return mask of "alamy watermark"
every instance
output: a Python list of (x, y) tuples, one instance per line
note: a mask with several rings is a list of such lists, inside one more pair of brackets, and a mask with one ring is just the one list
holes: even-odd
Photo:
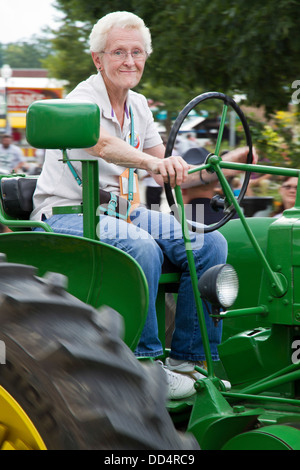
[(292, 354), (291, 358), (291, 362), (294, 364), (296, 364), (300, 362), (300, 340), (294, 340), (291, 347), (292, 347), (293, 350), (295, 350)]
[(4, 342), (2, 341), (0, 341), (0, 364), (6, 364), (6, 346)]
[(296, 89), (295, 90), (292, 94), (292, 104), (299, 104), (300, 102), (300, 80), (296, 80), (291, 84), (292, 89)]
[[(181, 224), (182, 215), (180, 206), (171, 207), (171, 213), (164, 213), (159, 211), (159, 206), (151, 206), (151, 211), (143, 207), (139, 207), (130, 214), (131, 224), (124, 223), (124, 220), (113, 216), (101, 217), (100, 221), (97, 227), (97, 236), (102, 240), (110, 240), (114, 239), (123, 240), (127, 239), (134, 240), (145, 240), (149, 238), (149, 234), (155, 240), (178, 240), (183, 238), (183, 235), (189, 238), (191, 243), (191, 249), (198, 249), (202, 248), (204, 241), (203, 233), (204, 231), (204, 208), (203, 204), (191, 205), (187, 204), (185, 207), (185, 214), (190, 226)], [(172, 214), (172, 210), (178, 213), (178, 221)], [(191, 230), (191, 224), (197, 226), (197, 232)]]

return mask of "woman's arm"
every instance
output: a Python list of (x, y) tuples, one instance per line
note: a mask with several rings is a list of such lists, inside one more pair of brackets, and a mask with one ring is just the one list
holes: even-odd
[(89, 153), (104, 159), (105, 161), (129, 168), (137, 168), (146, 170), (153, 175), (159, 175), (163, 182), (170, 182), (171, 186), (180, 185), (186, 181), (188, 176), (188, 171), (190, 167), (181, 157), (170, 157), (167, 159), (163, 159), (165, 150), (163, 144), (147, 149), (143, 152), (134, 148), (124, 141), (116, 137), (110, 135), (105, 129), (101, 128), (100, 133), (101, 137), (96, 145), (88, 150)]
[[(104, 159), (105, 161), (129, 168), (137, 168), (146, 170), (152, 175), (159, 184), (170, 182), (171, 187), (175, 187), (176, 184), (180, 185), (189, 182), (189, 184), (199, 184), (199, 176), (198, 172), (188, 175), (188, 171), (191, 167), (181, 156), (171, 156), (164, 159), (165, 149), (163, 144), (141, 151), (131, 146), (126, 142), (108, 133), (105, 129), (101, 128), (100, 133), (101, 137), (96, 145), (88, 150), (89, 153)], [(242, 147), (227, 153), (222, 159), (229, 161), (245, 162), (249, 151), (248, 147)], [(209, 182), (217, 179), (216, 174), (206, 172), (205, 169), (202, 173), (203, 180)], [(253, 147), (253, 163), (256, 164), (258, 159), (255, 149)], [(230, 176), (233, 170), (224, 170), (224, 174)]]

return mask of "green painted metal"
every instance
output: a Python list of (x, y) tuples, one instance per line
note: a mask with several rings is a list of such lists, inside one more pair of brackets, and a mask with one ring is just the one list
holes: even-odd
[(84, 237), (89, 238), (96, 240), (99, 239), (97, 232), (97, 227), (99, 223), (99, 209), (100, 204), (99, 189), (99, 177), (98, 160), (87, 160), (82, 162), (82, 185), (83, 207), (83, 231)]
[(132, 257), (120, 250), (98, 241), (77, 237), (51, 233), (35, 232), (21, 232), (17, 233), (0, 234), (0, 250), (7, 255), (7, 261), (27, 264), (37, 267), (39, 276), (49, 271), (64, 274), (68, 279), (68, 285), (67, 290), (81, 300), (97, 308), (103, 305), (108, 305), (116, 310), (123, 316), (125, 325), (125, 342), (134, 351), (146, 318), (148, 307), (148, 288), (144, 273)]
[(201, 171), (199, 170), (210, 169), (211, 167), (211, 165), (209, 164), (202, 164), (204, 165), (200, 165), (190, 169), (188, 172), (190, 174), (197, 172)]
[[(290, 380), (291, 376), (290, 374), (295, 372), (299, 373), (299, 365), (296, 363), (288, 366), (280, 370), (278, 370), (273, 374), (267, 377), (264, 377), (261, 381), (256, 381), (254, 385), (251, 385), (241, 390), (241, 392), (245, 394), (254, 393), (259, 393), (266, 390), (272, 386), (273, 388), (274, 380), (278, 378), (280, 379), (284, 377), (287, 382)], [(300, 404), (295, 401), (297, 405)], [(275, 384), (278, 385), (278, 383)]]
[[(266, 395), (262, 394), (255, 395), (247, 393), (243, 391), (239, 392), (222, 392), (223, 397), (224, 397), (230, 401), (232, 400), (240, 403), (240, 406), (244, 408), (242, 404), (244, 401), (248, 402), (248, 407), (252, 401), (254, 402), (262, 407), (265, 406), (274, 406), (275, 411), (274, 416), (276, 413), (278, 421), (278, 415), (280, 414), (279, 407), (276, 409), (277, 405), (291, 405), (290, 410), (300, 405), (300, 399), (292, 399), (275, 396)], [(259, 418), (260, 422), (263, 424), (270, 424), (271, 414), (266, 413), (263, 411)], [(299, 423), (299, 416), (296, 414), (292, 416), (296, 423)], [(285, 416), (284, 411), (281, 415)], [(289, 413), (290, 420), (292, 415)], [(273, 417), (272, 421), (276, 421)], [(284, 408), (287, 409), (287, 407)]]
[[(239, 282), (239, 291), (237, 299), (234, 305), (228, 312), (229, 314), (233, 310), (242, 310), (252, 308), (258, 308), (259, 304), (259, 296), (263, 273), (263, 267), (258, 261), (257, 255), (239, 219), (231, 220), (219, 230), (223, 234), (227, 241), (228, 245), (228, 255), (227, 262), (233, 266), (238, 274)], [(240, 332), (271, 325), (267, 321), (265, 315), (254, 316), (245, 315), (233, 318), (229, 315), (223, 323), (223, 341)], [(247, 223), (250, 227), (261, 249), (266, 253), (267, 247), (267, 235), (269, 227), (275, 220), (270, 218), (248, 218)]]
[(228, 105), (224, 104), (223, 107), (221, 119), (217, 140), (215, 151), (215, 155), (219, 155), (220, 148), (222, 140), (227, 113), (228, 109)]
[(60, 149), (85, 148), (94, 146), (97, 142), (99, 138), (100, 126), (100, 112), (99, 108), (96, 104), (89, 102), (72, 102), (69, 100), (59, 99), (35, 101), (28, 108), (26, 118), (26, 140), (35, 148)]
[[(269, 377), (281, 370), (283, 370), (291, 364), (291, 359), (292, 353), (291, 346), (296, 333), (289, 328), (284, 328), (277, 325), (270, 328), (256, 328), (244, 331), (233, 336), (222, 342), (219, 348), (220, 357), (229, 379), (235, 389), (243, 389), (248, 393), (252, 393), (252, 389), (247, 387)], [(290, 395), (294, 393), (289, 383), (283, 389), (284, 393)], [(272, 386), (276, 388), (280, 383), (273, 382)], [(270, 388), (265, 384), (262, 391)], [(237, 357), (242, 358), (242, 360), (237, 361)]]
[[(275, 175), (278, 175), (294, 177), (299, 177), (300, 170), (296, 169), (287, 168), (281, 167), (274, 167), (256, 164), (255, 167), (255, 173)], [(236, 163), (225, 161), (219, 161), (220, 168), (228, 169), (232, 169), (240, 171), (248, 171), (253, 172), (253, 165), (249, 164)]]
[(25, 228), (41, 228), (47, 232), (53, 232), (53, 231), (49, 225), (43, 222), (36, 221), (14, 220), (13, 219), (9, 217), (4, 213), (2, 208), (0, 208), (0, 223), (11, 228), (12, 229), (19, 229), (21, 230)]
[(198, 288), (198, 280), (192, 248), (189, 232), (185, 215), (184, 203), (183, 202), (181, 189), (178, 185), (175, 187), (175, 191), (177, 202), (181, 209), (180, 211), (183, 235), (189, 267), (194, 296), (196, 304), (197, 311), (204, 350), (207, 364), (208, 376), (210, 377), (214, 377), (214, 371), (208, 336), (205, 320), (202, 304), (202, 302)]
[(53, 215), (66, 214), (83, 214), (83, 206), (81, 205), (75, 205), (73, 206), (59, 206), (53, 207), (52, 211)]
[(300, 450), (300, 430), (291, 426), (281, 425), (276, 425), (274, 426), (270, 426), (257, 430), (255, 430), (238, 435), (225, 444), (222, 450)]
[(277, 297), (281, 297), (285, 293), (286, 289), (286, 285), (283, 279), (271, 268), (270, 264), (267, 259), (257, 241), (251, 229), (247, 223), (246, 218), (234, 195), (226, 178), (221, 170), (219, 163), (219, 159), (213, 157), (211, 160), (218, 177), (226, 198), (234, 207), (252, 244), (258, 256), (259, 261), (261, 262), (272, 286), (273, 292)]
[(253, 426), (257, 423), (257, 419), (262, 410), (258, 409), (245, 411), (244, 407), (231, 406), (219, 390), (219, 384), (218, 379), (212, 379), (207, 378), (197, 382), (197, 395), (192, 410), (188, 431), (192, 433), (200, 444), (202, 450), (219, 450), (232, 437), (242, 432), (249, 427)]
[(231, 318), (235, 318), (243, 316), (247, 316), (256, 315), (254, 316), (260, 315), (264, 316), (268, 314), (268, 310), (266, 306), (260, 306), (256, 307), (240, 309), (230, 310), (225, 313), (221, 313), (218, 315), (211, 315), (215, 318), (217, 318), (221, 319), (226, 316), (226, 319)]

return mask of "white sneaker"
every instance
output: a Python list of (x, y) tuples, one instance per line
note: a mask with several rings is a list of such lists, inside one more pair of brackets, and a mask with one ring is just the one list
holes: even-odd
[[(195, 370), (195, 365), (207, 371), (207, 366), (205, 361), (199, 361), (195, 362), (178, 360), (170, 358), (166, 358), (166, 367), (170, 369), (171, 371), (179, 373), (190, 377), (194, 379), (194, 380), (198, 380), (206, 377), (207, 376)], [(231, 390), (231, 383), (225, 380), (221, 380), (227, 390)]]
[(198, 366), (202, 368), (207, 369), (202, 361), (197, 362), (187, 361), (178, 360), (170, 358), (167, 358), (165, 362), (167, 367), (171, 370), (189, 376), (195, 380), (202, 379), (200, 378), (205, 378), (206, 376), (195, 370), (195, 366)]
[(194, 388), (195, 380), (189, 377), (182, 374), (173, 372), (168, 368), (160, 361), (155, 361), (162, 365), (166, 375), (168, 386), (168, 399), (181, 399), (190, 397), (196, 393), (196, 389)]

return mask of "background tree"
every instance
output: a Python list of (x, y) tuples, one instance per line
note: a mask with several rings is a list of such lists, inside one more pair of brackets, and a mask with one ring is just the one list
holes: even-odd
[(0, 67), (2, 67), (5, 62), (4, 63), (3, 56), (3, 46), (0, 42)]
[[(292, 82), (300, 76), (299, 52), (300, 48), (300, 17), (298, 13), (298, 3), (293, 0), (278, 0), (275, 5), (274, 0), (254, 0), (250, 3), (246, 0), (210, 0), (136, 0), (112, 0), (108, 3), (95, 0), (57, 0), (58, 8), (65, 13), (67, 20), (60, 30), (60, 36), (72, 25), (79, 30), (77, 40), (85, 45), (78, 49), (79, 55), (73, 56), (73, 62), (84, 60), (81, 54), (83, 49), (88, 46), (88, 36), (91, 26), (99, 18), (110, 11), (121, 10), (133, 11), (142, 17), (151, 30), (153, 41), (154, 51), (148, 62), (145, 73), (145, 79), (154, 85), (177, 86), (184, 89), (191, 89), (199, 86), (206, 90), (216, 90), (229, 93), (237, 92), (246, 93), (249, 103), (260, 106), (264, 105), (268, 112), (278, 109), (285, 109), (290, 101)], [(72, 67), (64, 77), (73, 83), (72, 75), (77, 73), (77, 67)], [(58, 51), (62, 51), (61, 44), (57, 43), (53, 45)], [(86, 77), (90, 71), (82, 69), (82, 78)]]
[(248, 116), (252, 138), (259, 153), (261, 162), (278, 166), (290, 167), (295, 168), (299, 167), (300, 155), (300, 133), (299, 114), (293, 106), (289, 111), (278, 111), (273, 114), (272, 122), (263, 123), (256, 120), (251, 121), (251, 116)]
[(52, 46), (56, 53), (48, 56), (43, 62), (43, 64), (49, 71), (52, 76), (59, 79), (67, 80), (69, 83), (67, 87), (68, 89), (72, 89), (81, 81), (89, 76), (95, 69), (90, 54), (87, 49), (87, 41), (82, 40), (83, 35), (87, 36), (86, 26), (84, 24), (80, 25), (67, 19), (59, 32), (52, 41)]

